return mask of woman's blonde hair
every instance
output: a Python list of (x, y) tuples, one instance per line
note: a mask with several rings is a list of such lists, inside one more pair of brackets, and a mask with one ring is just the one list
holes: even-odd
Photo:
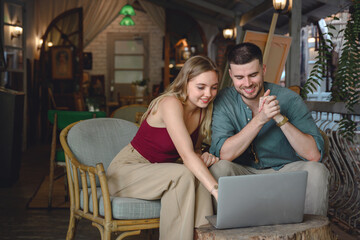
[[(153, 100), (150, 104), (147, 110), (142, 117), (141, 122), (145, 120), (150, 113), (154, 114), (157, 110), (159, 102), (165, 97), (170, 96), (174, 96), (180, 100), (184, 105), (188, 97), (187, 92), (187, 85), (190, 80), (199, 75), (205, 72), (214, 71), (217, 75), (219, 81), (220, 77), (219, 71), (215, 64), (207, 57), (198, 55), (192, 57), (187, 60), (176, 78), (166, 89), (161, 95)], [(213, 106), (213, 100), (205, 110), (205, 116), (200, 128), (200, 136), (208, 141), (211, 136), (211, 125)]]

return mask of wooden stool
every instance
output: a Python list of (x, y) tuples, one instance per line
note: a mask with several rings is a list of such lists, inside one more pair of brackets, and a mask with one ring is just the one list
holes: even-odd
[(304, 220), (302, 223), (265, 226), (243, 228), (218, 230), (211, 225), (210, 224), (204, 225), (197, 229), (195, 229), (195, 240), (223, 240), (228, 239), (245, 240), (288, 240), (292, 239), (311, 240), (336, 240), (337, 238), (332, 232), (330, 226), (330, 222), (327, 217), (315, 215), (304, 215)]

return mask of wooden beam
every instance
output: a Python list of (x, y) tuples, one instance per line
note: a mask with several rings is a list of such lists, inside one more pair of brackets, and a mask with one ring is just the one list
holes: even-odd
[(271, 24), (268, 35), (267, 40), (264, 51), (264, 57), (263, 62), (266, 66), (267, 64), (267, 63), (269, 55), (271, 45), (275, 29), (278, 17), (279, 14), (276, 11), (273, 15), (272, 21)]
[(235, 12), (231, 10), (220, 7), (218, 5), (212, 4), (206, 1), (200, 0), (182, 0), (185, 1), (190, 2), (197, 5), (202, 7), (213, 11), (221, 14), (228, 17), (235, 18)]
[[(249, 23), (245, 26), (244, 25), (244, 29), (250, 29), (248, 28), (255, 29), (260, 29), (256, 31), (267, 32), (268, 32), (269, 29), (271, 25), (271, 22), (263, 22), (259, 20), (256, 20), (255, 18), (255, 20)], [(279, 28), (276, 28), (276, 32), (278, 29)], [(288, 32), (287, 30), (286, 32)]]
[(289, 31), (291, 38), (292, 36), (292, 41), (291, 45), (286, 64), (286, 87), (294, 85), (300, 86), (300, 58), (301, 60), (300, 51), (300, 44), (301, 24), (301, 20), (302, 0), (297, 0), (292, 2), (293, 3), (289, 25)]
[(171, 2), (164, 0), (146, 0), (148, 1), (165, 8), (182, 11), (190, 15), (195, 18), (203, 21), (217, 26), (221, 28), (223, 28), (228, 24), (233, 23), (233, 21), (220, 21), (214, 18), (207, 16), (209, 15), (202, 14), (196, 11), (189, 8), (187, 8), (180, 4), (174, 3), (176, 2)]
[(235, 19), (236, 33), (236, 44), (238, 44), (242, 42), (243, 40), (244, 35), (244, 31), (242, 27), (241, 28), (239, 24), (240, 20), (240, 18), (238, 15)]
[(273, 8), (272, 0), (265, 0), (264, 2), (255, 7), (251, 10), (246, 13), (242, 14), (240, 21), (240, 26), (242, 27), (251, 21), (263, 14), (267, 11)]
[(334, 6), (338, 6), (337, 7), (341, 4), (342, 5), (351, 4), (351, 0), (340, 1), (338, 0), (316, 0), (316, 2), (319, 2)]
[(343, 114), (352, 114), (357, 113), (357, 115), (359, 115), (358, 113), (360, 113), (360, 104), (356, 104), (354, 107), (354, 113), (349, 112), (346, 108), (346, 103), (344, 102), (330, 102), (310, 101), (305, 101), (305, 103), (309, 109), (310, 111), (327, 112)]

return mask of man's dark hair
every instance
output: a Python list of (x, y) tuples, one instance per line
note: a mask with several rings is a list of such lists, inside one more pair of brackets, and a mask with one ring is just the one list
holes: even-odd
[(263, 57), (261, 49), (256, 45), (252, 43), (248, 42), (244, 42), (234, 46), (230, 51), (228, 55), (228, 60), (229, 64), (246, 64), (256, 59), (258, 59), (261, 66), (263, 62)]

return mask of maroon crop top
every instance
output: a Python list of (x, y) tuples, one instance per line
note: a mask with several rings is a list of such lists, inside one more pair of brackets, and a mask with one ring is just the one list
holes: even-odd
[[(131, 144), (141, 155), (152, 163), (156, 163), (175, 162), (180, 156), (175, 147), (166, 128), (159, 128), (150, 126), (147, 122), (146, 118), (142, 123), (137, 133), (131, 142)], [(196, 129), (190, 136), (192, 140), (194, 149), (198, 138), (201, 118), (201, 110), (200, 112), (199, 126)]]

